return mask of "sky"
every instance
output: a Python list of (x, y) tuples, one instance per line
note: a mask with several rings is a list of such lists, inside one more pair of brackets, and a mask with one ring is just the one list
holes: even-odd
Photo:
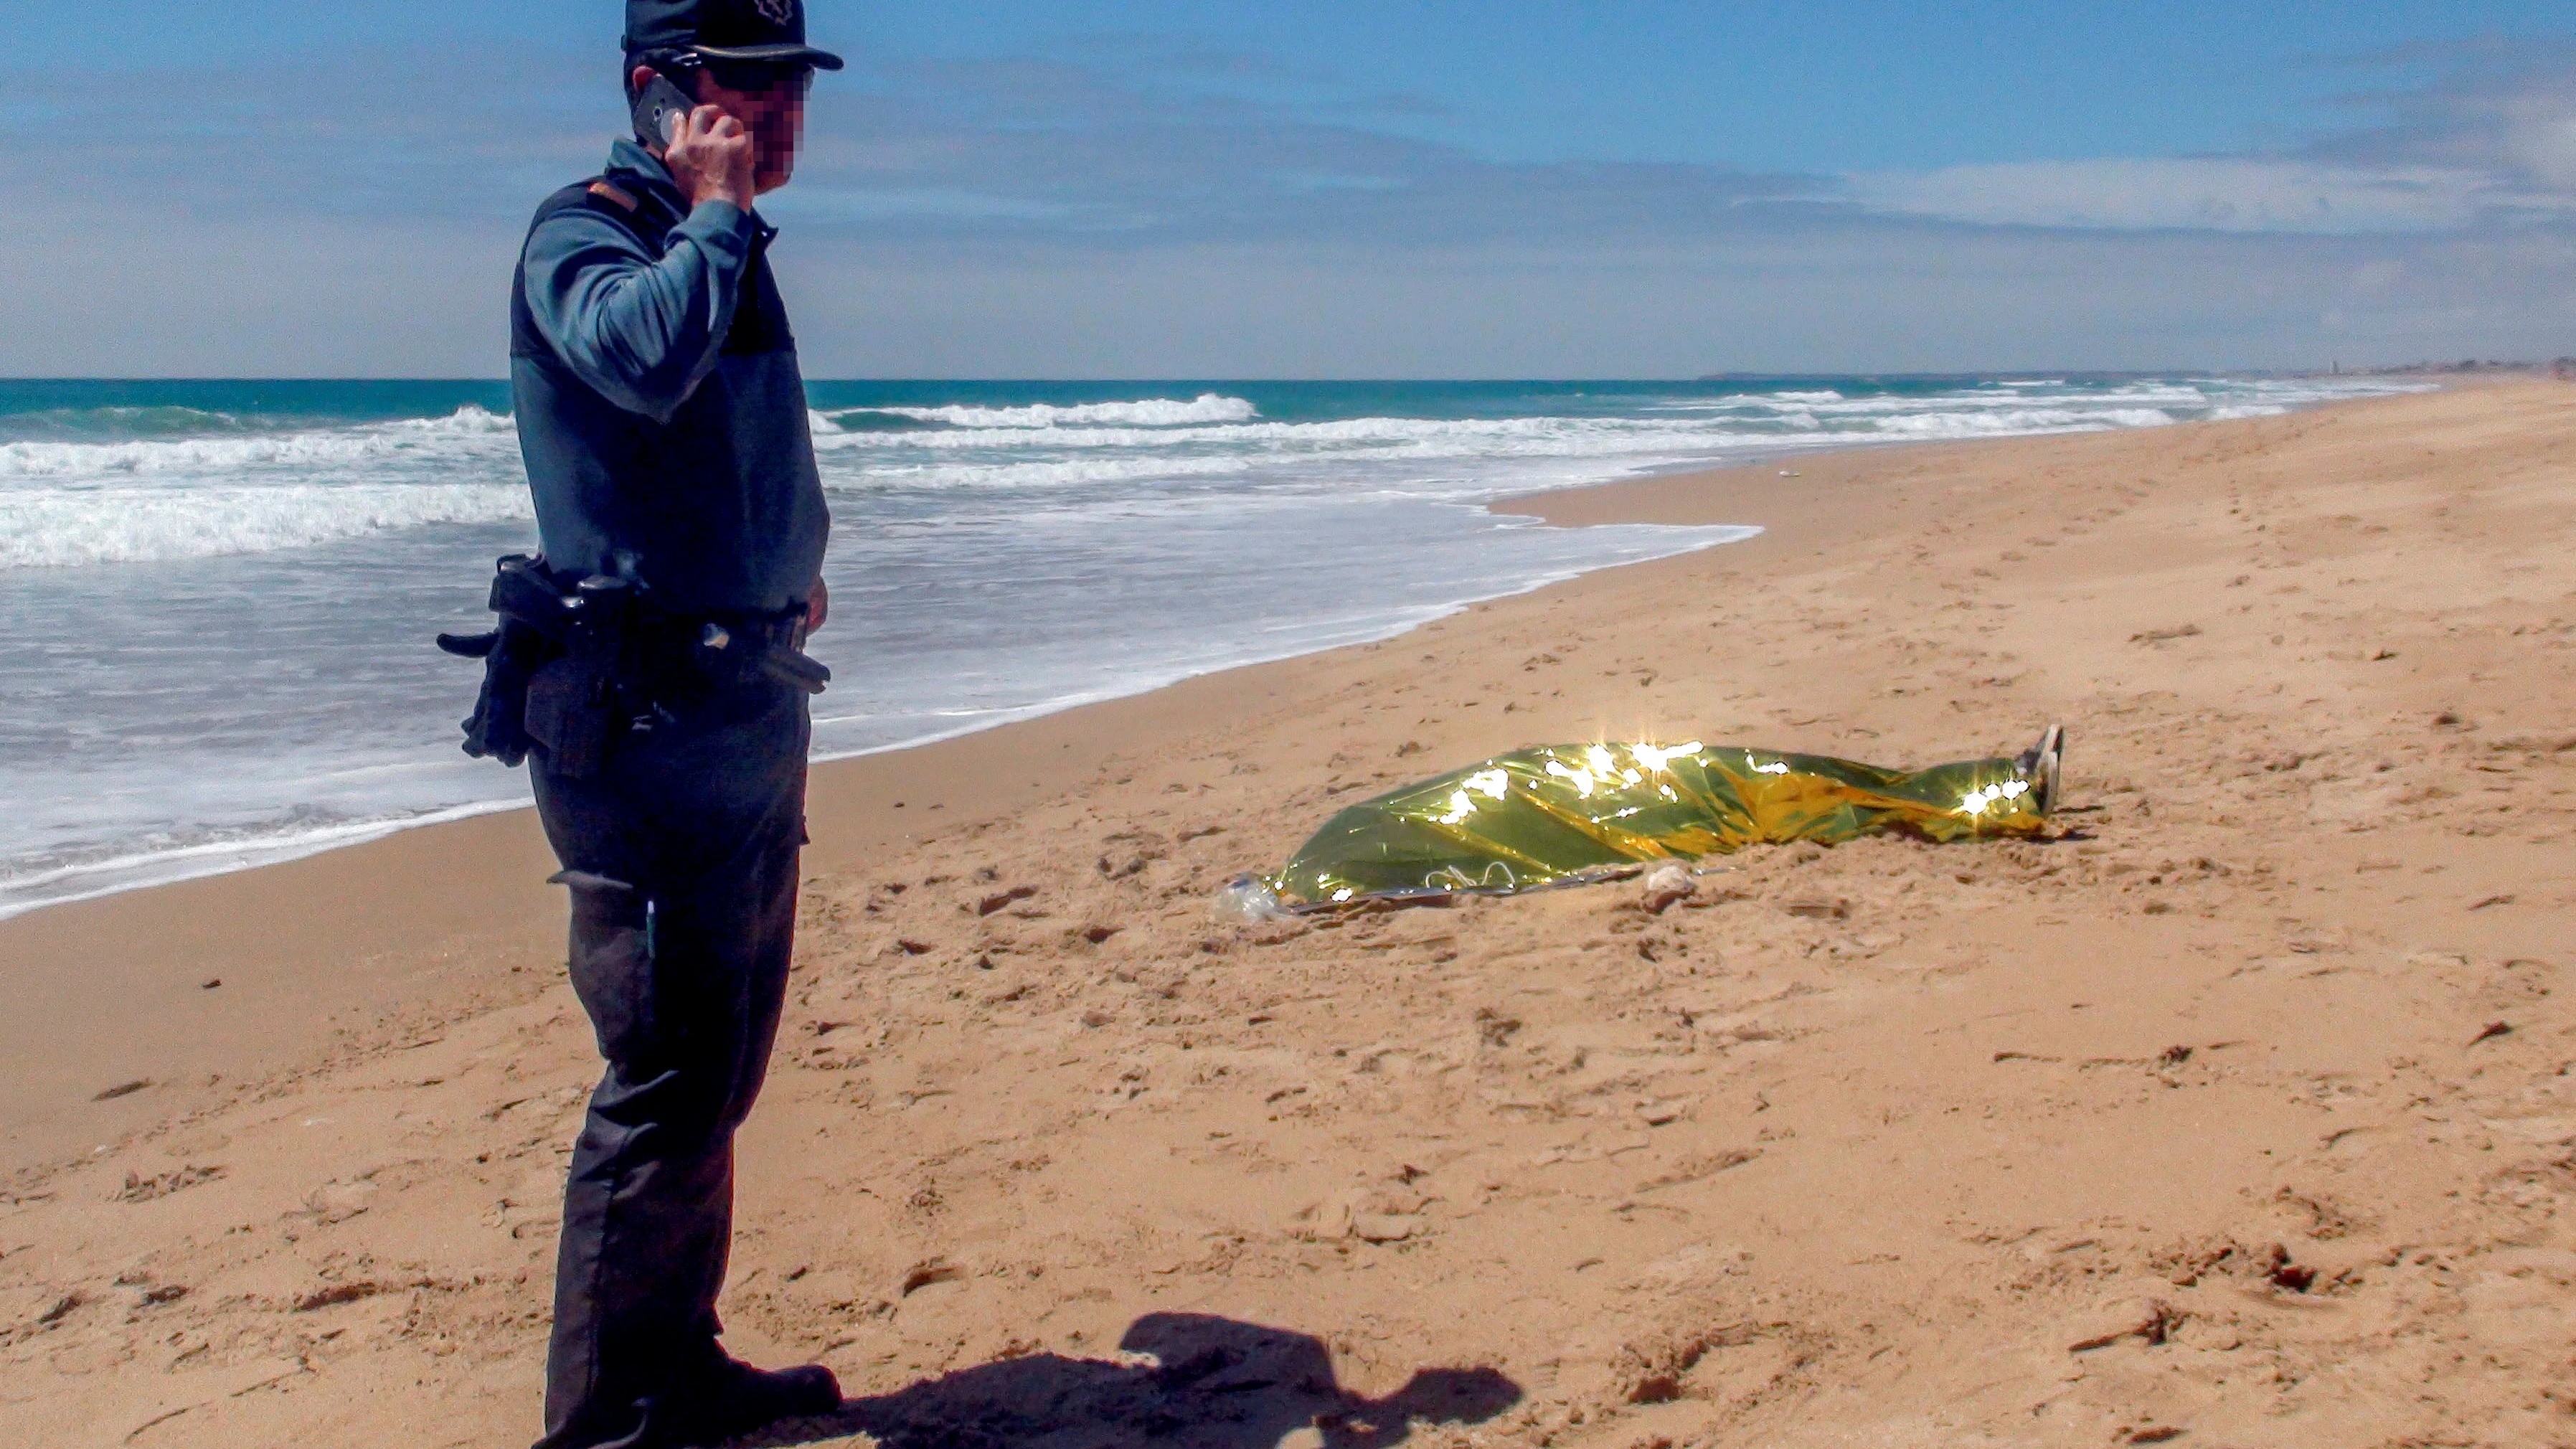
[[(1532, 0), (1108, 0), (895, 6), (810, 0), (812, 36), (851, 60), (818, 84), (797, 182), (763, 202), (808, 375), (954, 377), (1666, 377), (1698, 374), (2329, 366), (2576, 354), (2576, 8), (2563, 4), (2346, 0), (2334, 6), (1995, 0), (1983, 5)], [(0, 173), (15, 238), (0, 253), (0, 376), (497, 376), (505, 370), (507, 284), (528, 212), (554, 187), (594, 171), (623, 122), (614, 0), (89, 1), (13, 15), (0, 65)]]

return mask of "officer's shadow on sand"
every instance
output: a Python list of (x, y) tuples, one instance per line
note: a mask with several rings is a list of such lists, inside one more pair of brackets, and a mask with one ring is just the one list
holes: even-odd
[(866, 1433), (886, 1449), (1095, 1449), (1148, 1444), (1179, 1449), (1275, 1449), (1295, 1431), (1307, 1430), (1290, 1444), (1338, 1449), (1387, 1449), (1408, 1439), (1411, 1422), (1482, 1424), (1521, 1401), (1522, 1387), (1491, 1368), (1419, 1370), (1401, 1390), (1378, 1400), (1339, 1387), (1325, 1346), (1313, 1336), (1203, 1315), (1156, 1314), (1137, 1319), (1120, 1342), (1123, 1351), (1152, 1357), (1130, 1364), (1035, 1354), (960, 1370), (880, 1398), (852, 1400), (838, 1415), (783, 1424), (736, 1443), (745, 1448), (819, 1443)]

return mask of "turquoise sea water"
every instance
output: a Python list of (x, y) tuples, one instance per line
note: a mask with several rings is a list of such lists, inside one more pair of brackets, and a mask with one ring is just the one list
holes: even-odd
[[(1664, 468), (1861, 444), (2132, 427), (2263, 413), (2394, 388), (2361, 380), (2169, 377), (1747, 378), (1708, 382), (816, 382), (809, 388), (818, 455), (834, 512), (832, 625), (814, 644), (839, 680), (817, 703), (817, 752), (842, 754), (927, 740), (1235, 665), (1390, 635), (1482, 597), (1746, 536), (1742, 529), (1547, 528), (1485, 509), (1494, 498)], [(429, 647), (434, 631), (478, 627), (492, 557), (535, 546), (505, 384), (476, 381), (0, 382), (0, 911), (276, 858), (433, 819), (524, 802), (524, 777), (457, 752), (455, 722), (471, 703), (475, 673)]]

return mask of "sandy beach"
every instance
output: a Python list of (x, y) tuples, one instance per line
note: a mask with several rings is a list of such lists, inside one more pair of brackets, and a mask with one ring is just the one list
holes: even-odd
[[(2576, 1439), (2576, 983), (2569, 980), (2576, 387), (2524, 380), (2238, 422), (1858, 452), (1558, 494), (1516, 505), (1558, 522), (1758, 523), (1762, 537), (1483, 605), (1390, 642), (1259, 667), (818, 773), (798, 972), (766, 1099), (743, 1138), (740, 1228), (724, 1311), (738, 1354), (830, 1363), (854, 1398), (843, 1417), (773, 1430), (756, 1444), (1346, 1446), (2562, 1444)], [(560, 1174), (596, 1059), (561, 970), (562, 906), (525, 812), (445, 825), (286, 865), (38, 911), (0, 924), (13, 1008), (0, 1019), (0, 1438), (45, 1445), (519, 1445), (535, 1436)], [(2021, 749), (2052, 719), (2070, 725), (2068, 808), (2049, 842), (1751, 850), (1658, 914), (1629, 885), (1245, 927), (1210, 913), (1225, 880), (1276, 865), (1340, 805), (1506, 748), (1555, 740), (1693, 738), (1917, 764)]]

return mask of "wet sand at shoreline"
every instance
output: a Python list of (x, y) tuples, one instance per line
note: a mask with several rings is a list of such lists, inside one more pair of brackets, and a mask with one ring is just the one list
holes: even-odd
[[(1362, 1444), (1539, 1444), (2222, 1443), (2555, 1442), (2576, 1391), (2571, 1078), (2568, 660), (2576, 619), (2576, 388), (2522, 382), (2227, 424), (1852, 454), (1589, 489), (1528, 504), (1551, 520), (1761, 523), (1762, 538), (1496, 601), (1401, 637), (818, 771), (800, 966), (768, 1096), (743, 1141), (742, 1229), (726, 1306), (738, 1352), (831, 1362), (860, 1403), (807, 1442)], [(488, 1444), (532, 1439), (560, 1165), (594, 1068), (528, 816), (467, 820), (293, 864), (43, 911), (0, 925), (14, 975), (0, 1224), (0, 1427), (41, 1444)], [(1241, 928), (1207, 911), (1230, 875), (1274, 866), (1338, 804), (1518, 744), (1587, 738), (1697, 737), (1911, 764), (2021, 748), (2052, 717), (2073, 728), (2066, 836), (2046, 844), (1757, 849), (1659, 915), (1627, 887)]]

